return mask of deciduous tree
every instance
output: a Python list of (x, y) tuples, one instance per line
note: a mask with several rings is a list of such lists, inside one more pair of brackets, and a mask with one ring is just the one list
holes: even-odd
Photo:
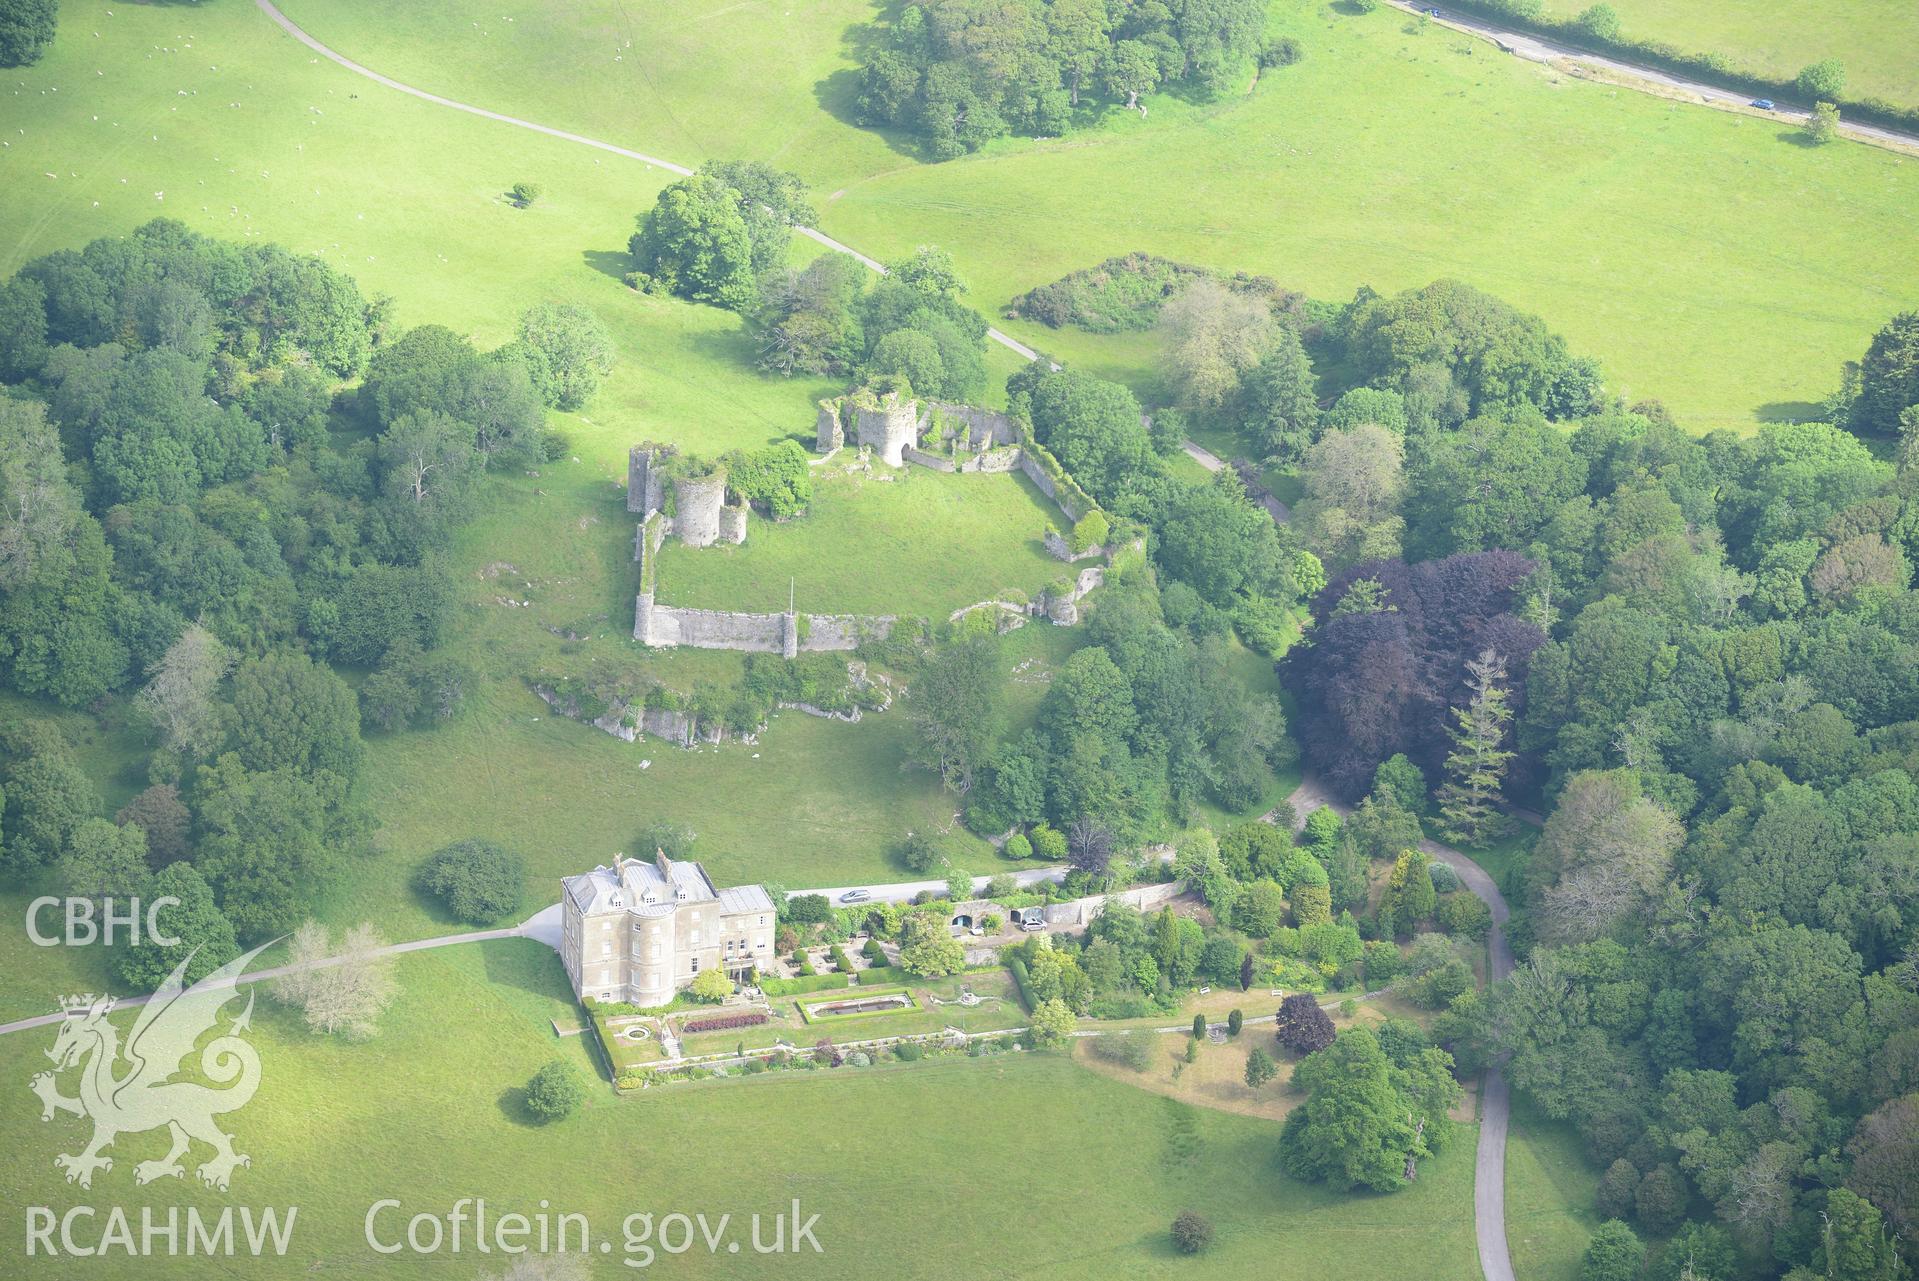
[(332, 936), (325, 927), (309, 920), (295, 931), (289, 949), (289, 974), (277, 981), (280, 998), (300, 1008), (310, 1030), (327, 1034), (342, 1033), (352, 1040), (364, 1040), (375, 1034), (378, 1019), (397, 991), (391, 958), (379, 955), (384, 943), (369, 923), (348, 928), (334, 952)]
[(1316, 997), (1308, 993), (1296, 993), (1284, 998), (1278, 1011), (1276, 1022), (1276, 1035), (1281, 1044), (1294, 1053), (1304, 1055), (1323, 1049), (1334, 1042), (1335, 1032), (1331, 1019), (1319, 1005)]
[(190, 762), (208, 754), (217, 747), (225, 731), (217, 689), (234, 662), (232, 652), (203, 627), (192, 625), (169, 647), (164, 657), (149, 669), (149, 683), (134, 697), (134, 710), (160, 733), (165, 745)]

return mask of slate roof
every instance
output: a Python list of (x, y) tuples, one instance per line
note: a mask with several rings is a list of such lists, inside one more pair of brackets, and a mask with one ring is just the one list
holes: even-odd
[(643, 918), (668, 916), (680, 905), (718, 901), (723, 915), (774, 911), (772, 901), (762, 886), (752, 885), (718, 889), (699, 862), (670, 859), (661, 851), (652, 862), (622, 857), (611, 867), (596, 867), (593, 871), (561, 879), (564, 893), (585, 916), (621, 909)]

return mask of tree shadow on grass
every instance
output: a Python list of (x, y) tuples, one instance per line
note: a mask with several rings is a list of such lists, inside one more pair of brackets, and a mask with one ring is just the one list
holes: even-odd
[(534, 939), (500, 939), (479, 943), (488, 983), (494, 986), (514, 987), (543, 998), (572, 1001), (572, 993), (558, 954), (544, 943)]
[(634, 268), (631, 255), (625, 252), (595, 249), (588, 249), (582, 253), (582, 260), (587, 266), (600, 273), (622, 281), (625, 275)]
[(1800, 128), (1796, 128), (1781, 132), (1775, 136), (1781, 141), (1806, 149), (1815, 149), (1824, 145), (1823, 141), (1814, 138)]
[(916, 137), (904, 130), (875, 126), (863, 120), (857, 106), (862, 71), (857, 68), (843, 68), (815, 83), (814, 96), (820, 108), (841, 123), (881, 138), (892, 152), (907, 159), (918, 162), (928, 160)]
[(527, 1106), (528, 1090), (520, 1085), (502, 1090), (496, 1100), (496, 1105), (502, 1117), (510, 1123), (523, 1128), (540, 1129), (543, 1123), (533, 1116)]
[(1825, 416), (1823, 406), (1816, 402), (1800, 401), (1776, 401), (1762, 404), (1754, 411), (1758, 420), (1764, 423), (1800, 423), (1821, 421)]
[(878, 136), (897, 154), (916, 161), (926, 160), (925, 155), (912, 135), (900, 130), (875, 127), (861, 120), (857, 105), (861, 79), (861, 70), (875, 54), (889, 46), (887, 32), (880, 24), (882, 20), (896, 18), (899, 5), (882, 1), (872, 5), (872, 15), (867, 22), (851, 24), (841, 35), (841, 46), (848, 60), (859, 65), (836, 71), (814, 84), (814, 94), (817, 104), (837, 121)]

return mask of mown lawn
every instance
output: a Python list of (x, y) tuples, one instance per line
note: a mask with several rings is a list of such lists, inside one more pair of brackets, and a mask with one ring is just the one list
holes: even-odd
[[(1315, 0), (1279, 0), (1270, 26), (1302, 40), (1305, 61), (1262, 77), (1250, 97), (1199, 106), (1158, 94), (1146, 119), (1115, 111), (1099, 128), (1047, 143), (1007, 139), (964, 161), (928, 166), (847, 121), (867, 4), (832, 0), (797, 16), (775, 5), (707, 0), (646, 9), (586, 4), (555, 14), (526, 1), (437, 0), (396, 19), (384, 5), (293, 0), (289, 13), (356, 57), (430, 88), (693, 163), (712, 157), (759, 157), (796, 169), (812, 184), (826, 230), (882, 258), (930, 241), (952, 248), (983, 309), (1109, 255), (1140, 249), (1223, 268), (1260, 271), (1321, 298), (1343, 301), (1362, 283), (1390, 291), (1455, 276), (1538, 313), (1606, 366), (1612, 386), (1630, 398), (1657, 397), (1696, 430), (1804, 415), (1919, 283), (1919, 227), (1907, 214), (1919, 192), (1919, 162), (1862, 145), (1801, 148), (1784, 126), (1559, 77), (1388, 9), (1361, 18)], [(1135, 334), (1108, 339), (1010, 321), (1005, 327), (1041, 349), (1150, 389), (1151, 340)], [(1892, 59), (1912, 44), (1871, 35)]]
[(804, 515), (783, 523), (753, 518), (745, 544), (691, 549), (669, 538), (659, 557), (660, 599), (666, 603), (711, 609), (777, 611), (786, 608), (790, 583), (802, 613), (894, 614), (943, 620), (957, 608), (1012, 593), (1028, 596), (1071, 571), (1044, 551), (1042, 533), (1047, 523), (1064, 524), (1059, 511), (1023, 475), (948, 475), (917, 467), (852, 474), (829, 465), (815, 480), (813, 503)]
[(1509, 1249), (1517, 1275), (1540, 1281), (1575, 1281), (1579, 1274), (1579, 1263), (1591, 1234), (1601, 1223), (1593, 1202), (1599, 1176), (1585, 1157), (1579, 1136), (1569, 1125), (1548, 1120), (1522, 1098), (1514, 1098), (1506, 1162), (1506, 1218)]
[[(1826, 58), (1839, 58), (1846, 70), (1846, 95), (1851, 98), (1878, 97), (1902, 106), (1919, 105), (1919, 8), (1900, 0), (1813, 0), (1806, 4), (1784, 5), (1754, 0), (1610, 0), (1628, 38), (1661, 40), (1690, 52), (1722, 54), (1735, 69), (1791, 80), (1807, 64)], [(1580, 0), (1545, 0), (1544, 11), (1554, 16), (1575, 16), (1586, 7)]]
[[(114, 1167), (84, 1193), (63, 1183), (51, 1157), (79, 1144), (86, 1128), (71, 1116), (43, 1126), (34, 1097), (18, 1088), (0, 1106), (0, 1133), (12, 1158), (0, 1172), (0, 1197), (13, 1206), (122, 1205), (137, 1217), (140, 1206), (299, 1206), (293, 1247), (285, 1258), (235, 1264), (236, 1275), (467, 1277), (500, 1267), (498, 1255), (375, 1258), (362, 1228), (373, 1201), (400, 1198), (401, 1214), (443, 1213), (462, 1197), (486, 1197), (490, 1213), (580, 1212), (616, 1250), (593, 1260), (594, 1276), (619, 1276), (620, 1219), (633, 1212), (773, 1213), (797, 1198), (818, 1223), (823, 1255), (661, 1258), (666, 1276), (869, 1276), (877, 1259), (891, 1277), (1153, 1277), (1191, 1274), (1166, 1237), (1171, 1217), (1186, 1206), (1203, 1207), (1220, 1232), (1206, 1275), (1303, 1281), (1335, 1270), (1358, 1281), (1416, 1276), (1465, 1281), (1477, 1275), (1470, 1218), (1471, 1149), (1464, 1143), (1423, 1169), (1417, 1185), (1387, 1197), (1352, 1197), (1289, 1181), (1273, 1164), (1276, 1124), (1164, 1101), (1078, 1068), (1062, 1055), (1005, 1055), (878, 1069), (786, 1074), (652, 1090), (623, 1099), (596, 1083), (581, 1114), (550, 1127), (529, 1124), (520, 1097), (530, 1073), (555, 1055), (591, 1070), (583, 1039), (554, 1040), (547, 1020), (571, 1011), (558, 961), (536, 943), (511, 941), (409, 956), (398, 962), (403, 993), (366, 1044), (312, 1038), (272, 1001), (257, 1003), (252, 1036), (263, 1060), (262, 1084), (252, 1104), (224, 1119), (251, 1162), (224, 1195), (172, 1180), (136, 1188), (130, 1166), (164, 1150), (162, 1134), (121, 1137)], [(208, 1276), (205, 1260), (89, 1259), (87, 1272), (102, 1277)], [(0, 1039), (0, 1076), (25, 1083), (51, 1039), (34, 1032)], [(70, 1263), (27, 1259), (17, 1231), (0, 1244), (0, 1274), (65, 1276)], [(913, 1248), (901, 1249), (900, 1226), (909, 1222)]]

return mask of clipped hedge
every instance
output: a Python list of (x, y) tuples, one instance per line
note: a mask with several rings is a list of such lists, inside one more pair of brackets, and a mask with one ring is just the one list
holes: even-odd
[(1015, 956), (1008, 959), (1007, 965), (1017, 988), (1023, 1005), (1028, 1013), (1032, 1013), (1037, 1007), (1037, 1002), (1031, 989), (1028, 967), (1021, 958)]
[(762, 980), (759, 985), (762, 992), (769, 997), (797, 995), (832, 989), (842, 989), (850, 986), (848, 975), (836, 973), (828, 973), (785, 979), (774, 978)]
[[(1810, 107), (1798, 90), (1796, 79), (1781, 80), (1732, 68), (1723, 55), (1690, 53), (1661, 41), (1636, 40), (1622, 36), (1603, 38), (1582, 27), (1575, 16), (1560, 18), (1523, 14), (1495, 0), (1453, 0), (1452, 9), (1555, 40), (1575, 48), (1674, 73), (1757, 98)], [(1835, 103), (1845, 119), (1919, 133), (1919, 107), (1904, 107), (1878, 99), (1840, 99)]]
[(914, 977), (898, 967), (875, 966), (863, 972), (819, 974), (789, 979), (772, 978), (764, 979), (757, 985), (767, 997), (801, 995), (821, 991), (847, 988), (852, 986), (897, 985), (911, 982)]

